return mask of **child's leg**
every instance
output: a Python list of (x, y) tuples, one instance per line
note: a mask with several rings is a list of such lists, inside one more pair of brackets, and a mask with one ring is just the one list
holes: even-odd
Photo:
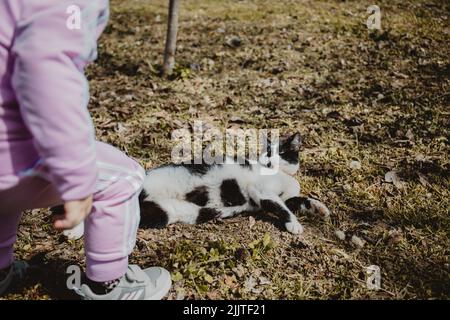
[(17, 228), (20, 220), (21, 214), (19, 213), (12, 213), (7, 214), (0, 214), (0, 270), (8, 267), (12, 264), (13, 260), (13, 246), (16, 240)]
[(135, 244), (137, 230), (140, 218), (138, 198), (144, 178), (144, 171), (139, 164), (111, 146), (98, 141), (96, 145), (97, 151), (97, 163), (99, 170), (97, 189), (94, 195), (93, 211), (85, 221), (85, 244), (87, 275), (91, 280), (99, 282), (114, 280), (125, 274), (128, 264), (128, 256), (131, 252)]
[[(101, 287), (105, 294), (95, 295), (89, 286), (83, 285), (77, 292), (86, 299), (128, 300), (133, 299), (160, 299), (169, 291), (171, 284), (170, 274), (166, 269), (155, 267), (143, 270), (136, 266), (128, 266), (128, 256), (134, 247), (140, 216), (138, 198), (141, 190), (144, 177), (144, 170), (134, 161), (113, 147), (102, 143), (96, 143), (97, 151), (98, 179), (94, 196), (93, 210), (85, 221), (85, 236), (86, 272), (93, 285)], [(12, 260), (12, 245), (15, 240), (15, 236), (19, 215), (10, 214), (28, 209), (60, 205), (61, 201), (51, 183), (47, 180), (35, 176), (23, 179), (18, 186), (4, 192), (0, 192), (0, 242), (3, 246), (0, 252), (0, 260), (7, 268)], [(4, 286), (0, 290), (5, 290)], [(103, 282), (112, 282), (108, 284)]]
[[(119, 278), (126, 273), (128, 262), (128, 256), (134, 246), (140, 217), (138, 199), (144, 176), (144, 171), (139, 164), (112, 146), (99, 142), (96, 145), (99, 174), (94, 197), (93, 210), (85, 222), (85, 246), (87, 270), (87, 276), (94, 281), (109, 281)], [(63, 204), (55, 189), (49, 181), (37, 176), (24, 178), (15, 188), (0, 192), (0, 263), (6, 267), (12, 262), (12, 249), (20, 216), (17, 212), (30, 209), (55, 206)]]
[(60, 203), (61, 201), (55, 189), (47, 180), (36, 176), (30, 176), (22, 179), (17, 186), (0, 192), (0, 270), (10, 266), (13, 260), (13, 246), (16, 240), (16, 234), (22, 211), (29, 209), (52, 206)]

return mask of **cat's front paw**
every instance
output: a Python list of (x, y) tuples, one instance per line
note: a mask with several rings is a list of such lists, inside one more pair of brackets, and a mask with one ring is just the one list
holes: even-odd
[(303, 228), (301, 224), (297, 221), (292, 221), (287, 223), (286, 222), (285, 226), (288, 232), (292, 233), (293, 234), (299, 234), (303, 233)]
[(77, 240), (84, 236), (84, 222), (81, 222), (80, 224), (75, 227), (74, 228), (63, 231), (63, 235), (67, 237), (70, 240)]

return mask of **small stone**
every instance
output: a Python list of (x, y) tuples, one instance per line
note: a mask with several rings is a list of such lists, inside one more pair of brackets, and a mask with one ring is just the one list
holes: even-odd
[(399, 179), (398, 178), (397, 175), (395, 171), (390, 171), (386, 173), (384, 178), (386, 182), (391, 183), (395, 180)]
[(346, 236), (344, 232), (340, 230), (336, 230), (335, 233), (336, 237), (341, 240), (343, 240), (341, 241), (345, 240)]
[(351, 242), (358, 247), (361, 248), (364, 246), (364, 241), (360, 238), (354, 235), (353, 235), (351, 239)]
[(358, 161), (352, 161), (349, 163), (349, 167), (353, 170), (357, 170), (361, 169), (361, 163)]

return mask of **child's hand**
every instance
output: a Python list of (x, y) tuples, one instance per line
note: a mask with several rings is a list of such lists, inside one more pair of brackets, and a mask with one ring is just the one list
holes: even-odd
[(81, 200), (68, 201), (64, 205), (64, 209), (65, 213), (62, 215), (58, 215), (54, 216), (54, 228), (58, 230), (64, 230), (73, 228), (79, 224), (90, 214), (92, 207), (93, 199), (92, 194), (86, 198)]

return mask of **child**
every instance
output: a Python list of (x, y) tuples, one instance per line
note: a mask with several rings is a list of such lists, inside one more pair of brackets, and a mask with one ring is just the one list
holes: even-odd
[[(13, 246), (16, 239), (17, 227), (23, 210), (60, 205), (64, 205), (64, 214), (55, 218), (54, 227), (59, 230), (72, 229), (84, 220), (87, 285), (76, 291), (86, 299), (161, 299), (169, 290), (171, 285), (170, 274), (164, 269), (155, 267), (143, 270), (136, 266), (128, 265), (128, 256), (133, 249), (140, 216), (138, 200), (145, 172), (137, 163), (109, 145), (94, 140), (94, 133), (91, 120), (87, 110), (88, 98), (88, 84), (84, 76), (84, 66), (96, 58), (96, 43), (108, 19), (108, 0), (0, 0), (0, 295), (21, 278), (26, 268), (26, 263), (13, 260)], [(74, 6), (80, 9), (81, 19), (80, 28), (69, 27), (70, 12)]]

